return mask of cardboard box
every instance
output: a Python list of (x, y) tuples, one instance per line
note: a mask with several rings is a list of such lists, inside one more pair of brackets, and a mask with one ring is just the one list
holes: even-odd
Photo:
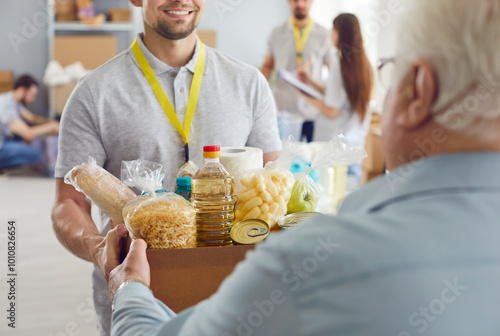
[(128, 8), (111, 8), (107, 10), (110, 17), (110, 21), (115, 22), (130, 22), (131, 20), (131, 10)]
[(367, 135), (365, 148), (368, 156), (363, 161), (362, 165), (367, 171), (372, 172), (384, 172), (384, 159), (382, 149), (382, 141), (381, 137), (382, 133), (379, 125), (375, 124), (376, 125), (372, 125)]
[(54, 107), (55, 111), (59, 114), (61, 114), (69, 97), (74, 89), (77, 83), (77, 81), (75, 81), (64, 85), (56, 86), (54, 89)]
[(0, 93), (6, 92), (12, 90), (14, 85), (13, 80), (12, 72), (8, 71), (0, 71)]
[(198, 36), (205, 45), (212, 48), (217, 48), (217, 35), (216, 31), (212, 30), (198, 30), (197, 33)]
[(363, 185), (376, 178), (382, 175), (382, 173), (378, 172), (370, 172), (363, 169), (362, 174), (361, 185)]
[(76, 16), (77, 9), (76, 6), (76, 1), (74, 0), (57, 0), (55, 3), (55, 8), (56, 20), (59, 21), (76, 21), (77, 17)]
[(238, 245), (240, 246), (216, 247), (209, 247), (189, 249), (157, 250), (148, 250), (147, 255), (151, 271), (151, 288), (156, 298), (160, 300), (177, 313), (198, 303), (214, 294), (222, 282), (234, 269), (237, 263), (244, 260), (247, 251), (253, 249), (255, 245)]
[(100, 66), (112, 58), (117, 54), (117, 37), (110, 35), (97, 36), (87, 35), (83, 35), (81, 36), (56, 36), (54, 40), (54, 60), (57, 60), (64, 67), (75, 62), (80, 61), (86, 69), (93, 70)]
[(77, 18), (76, 13), (69, 13), (67, 14), (57, 14), (56, 16), (56, 20), (59, 22), (72, 22), (77, 21)]

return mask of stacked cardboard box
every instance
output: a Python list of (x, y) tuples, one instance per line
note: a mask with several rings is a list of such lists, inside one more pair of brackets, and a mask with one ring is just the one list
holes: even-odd
[(77, 21), (77, 20), (76, 11), (77, 13), (76, 5), (76, 1), (74, 0), (57, 0), (55, 3), (55, 8), (56, 20), (59, 21)]
[(130, 22), (131, 20), (131, 10), (127, 8), (111, 8), (107, 10), (110, 18), (110, 21), (115, 22)]
[(14, 84), (12, 80), (12, 72), (8, 71), (0, 71), (0, 93), (6, 92), (11, 90), (14, 88)]
[[(92, 70), (102, 65), (117, 54), (117, 37), (112, 35), (94, 36), (85, 36), (56, 36), (54, 42), (54, 59), (60, 63), (63, 67), (80, 61), (85, 69)], [(54, 98), (55, 98), (54, 107), (56, 112), (60, 114), (63, 110), (67, 100), (76, 85), (76, 81), (55, 87)]]

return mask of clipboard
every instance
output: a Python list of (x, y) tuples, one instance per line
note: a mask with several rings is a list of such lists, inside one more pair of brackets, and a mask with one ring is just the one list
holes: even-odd
[(323, 100), (324, 95), (312, 87), (306, 84), (299, 80), (295, 73), (284, 69), (278, 71), (278, 77), (299, 90), (305, 94), (311, 97), (319, 100)]

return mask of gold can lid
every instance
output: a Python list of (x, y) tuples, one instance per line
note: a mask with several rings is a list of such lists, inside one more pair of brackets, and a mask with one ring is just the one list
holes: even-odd
[(232, 227), (230, 235), (233, 241), (239, 244), (245, 244), (245, 245), (257, 243), (265, 239), (268, 235), (270, 231), (269, 225), (265, 221), (258, 219), (248, 219), (239, 222)]
[(283, 229), (290, 229), (295, 227), (300, 223), (309, 219), (315, 216), (321, 215), (321, 213), (317, 212), (297, 212), (299, 213), (295, 213), (289, 214), (279, 219), (278, 222), (279, 227)]

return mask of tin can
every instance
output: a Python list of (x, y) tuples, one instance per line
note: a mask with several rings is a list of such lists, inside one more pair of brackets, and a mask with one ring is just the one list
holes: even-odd
[(258, 219), (248, 219), (240, 222), (234, 225), (233, 226), (230, 234), (233, 241), (238, 244), (245, 244), (245, 245), (257, 243), (265, 239), (268, 235), (270, 231), (269, 225), (265, 221)]
[(283, 229), (290, 229), (295, 227), (300, 223), (309, 219), (315, 216), (321, 215), (321, 213), (317, 212), (299, 212), (297, 213), (293, 213), (285, 216), (279, 219), (278, 222), (279, 227)]

